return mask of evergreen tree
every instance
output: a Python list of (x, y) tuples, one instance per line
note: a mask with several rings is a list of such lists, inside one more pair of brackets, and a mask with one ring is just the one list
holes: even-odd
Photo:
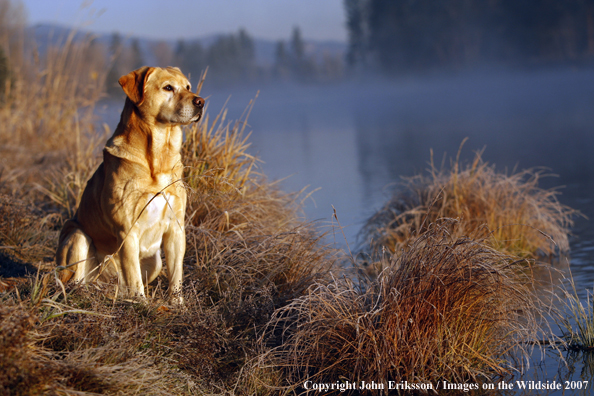
[(239, 45), (235, 35), (223, 35), (218, 38), (210, 47), (207, 52), (207, 57), (209, 68), (212, 72), (215, 78), (229, 80), (229, 79), (236, 80), (239, 78), (240, 65), (238, 64), (239, 54)]
[(352, 65), (373, 59), (374, 63), (388, 73), (438, 68), (459, 69), (482, 64), (532, 65), (589, 60), (594, 56), (594, 0), (490, 0), (344, 0), (349, 40), (348, 62)]
[(121, 35), (117, 32), (113, 32), (111, 38), (109, 47), (110, 55), (113, 57), (117, 57), (121, 56), (122, 49), (123, 47), (123, 43)]
[(184, 67), (184, 59), (186, 55), (187, 50), (187, 46), (186, 42), (182, 39), (179, 39), (176, 44), (176, 47), (174, 53), (175, 61), (176, 65), (180, 67), (183, 71)]
[(6, 93), (6, 84), (10, 77), (9, 67), (8, 63), (8, 59), (3, 48), (0, 46), (0, 101), (3, 101)]
[(279, 40), (276, 44), (275, 53), (275, 58), (274, 73), (277, 77), (286, 78), (289, 76), (290, 70), (289, 72), (290, 64), (290, 58), (286, 46), (285, 42), (283, 40)]
[(306, 77), (307, 70), (305, 59), (305, 45), (301, 33), (300, 28), (297, 26), (293, 28), (290, 44), (291, 46), (291, 64), (292, 74), (299, 79)]
[(111, 38), (109, 48), (111, 65), (107, 74), (106, 81), (106, 87), (108, 94), (117, 94), (121, 92), (118, 82), (119, 79), (123, 74), (121, 62), (123, 49), (123, 40), (118, 32), (113, 32)]
[(202, 44), (198, 41), (194, 41), (187, 45), (183, 64), (182, 62), (183, 68), (187, 74), (191, 74), (192, 78), (195, 79), (199, 78), (201, 73), (207, 66), (206, 56), (206, 52)]
[(301, 33), (300, 28), (297, 26), (293, 28), (291, 40), (291, 48), (294, 59), (298, 63), (303, 61), (305, 54), (305, 45)]
[(255, 58), (255, 48), (253, 39), (249, 36), (247, 32), (243, 28), (238, 31), (239, 57), (241, 63), (246, 66), (251, 67), (254, 62)]
[(248, 81), (254, 79), (256, 70), (255, 61), (255, 48), (253, 40), (244, 29), (240, 29), (237, 34), (225, 35), (220, 36), (206, 51), (206, 58), (209, 69), (212, 73), (213, 79), (220, 81)]
[(363, 64), (364, 63), (366, 48), (367, 34), (365, 26), (365, 0), (344, 0), (344, 5), (347, 16), (347, 28), (349, 36), (349, 44), (346, 59), (348, 64), (352, 67)]
[(172, 66), (176, 65), (174, 52), (169, 44), (165, 41), (162, 40), (155, 43), (151, 44), (150, 49), (155, 58), (156, 62), (156, 66), (163, 67)]
[(144, 62), (142, 54), (142, 49), (141, 51), (139, 40), (135, 38), (131, 40), (130, 51), (130, 56), (131, 70), (135, 70), (143, 66), (144, 66)]

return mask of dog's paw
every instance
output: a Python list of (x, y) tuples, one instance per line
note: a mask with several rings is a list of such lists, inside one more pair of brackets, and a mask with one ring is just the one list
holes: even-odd
[(180, 291), (175, 291), (177, 292), (170, 293), (169, 300), (170, 304), (177, 306), (183, 306), (184, 304), (184, 299)]

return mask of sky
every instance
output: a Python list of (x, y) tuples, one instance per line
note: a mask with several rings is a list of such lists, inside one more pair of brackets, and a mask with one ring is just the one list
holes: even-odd
[(300, 26), (304, 38), (318, 40), (335, 40), (346, 42), (345, 14), (342, 0), (142, 0), (21, 0), (27, 9), (27, 20), (30, 25), (42, 23), (52, 23), (86, 29), (99, 33), (110, 33), (116, 31), (125, 35), (159, 39), (193, 38), (212, 34), (236, 32), (241, 26), (253, 37), (273, 40), (288, 39), (294, 26)]

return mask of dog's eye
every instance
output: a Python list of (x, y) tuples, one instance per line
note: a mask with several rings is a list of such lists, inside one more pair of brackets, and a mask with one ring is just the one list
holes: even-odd
[(163, 89), (167, 91), (172, 91), (174, 90), (172, 86), (170, 85), (168, 85), (163, 88)]
[(186, 90), (191, 90), (191, 88), (189, 84), (186, 88), (188, 89)]

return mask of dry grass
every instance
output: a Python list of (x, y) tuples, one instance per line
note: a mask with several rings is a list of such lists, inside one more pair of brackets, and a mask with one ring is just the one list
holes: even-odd
[(33, 205), (29, 204), (15, 196), (0, 194), (0, 252), (15, 259), (37, 264), (42, 261), (52, 261), (55, 250), (52, 245), (55, 241), (50, 230), (55, 229), (60, 220), (58, 215), (44, 213)]
[(98, 164), (99, 142), (105, 138), (106, 128), (98, 130), (94, 111), (104, 85), (104, 60), (98, 56), (102, 49), (89, 37), (75, 42), (72, 35), (64, 38), (61, 47), (47, 47), (44, 53), (39, 53), (35, 42), (25, 34), (22, 10), (17, 3), (4, 0), (0, 2), (0, 45), (7, 56), (9, 77), (0, 88), (0, 122), (3, 126), (0, 130), (0, 226), (0, 253), (7, 263), (17, 260), (39, 266), (52, 260), (59, 229), (64, 220), (73, 215), (87, 180)]
[(586, 299), (585, 304), (580, 298), (572, 277), (570, 277), (565, 284), (561, 287), (559, 299), (561, 303), (562, 310), (558, 310), (554, 318), (562, 333), (562, 337), (566, 343), (568, 348), (573, 351), (594, 351), (594, 295), (592, 290), (586, 290)]
[(441, 218), (457, 218), (456, 236), (482, 235), (488, 244), (498, 250), (524, 257), (553, 254), (557, 251), (569, 251), (568, 234), (573, 223), (572, 218), (577, 212), (557, 201), (558, 191), (538, 188), (538, 184), (543, 172), (536, 170), (526, 170), (509, 175), (496, 171), (494, 166), (481, 161), (481, 152), (477, 152), (473, 162), (462, 168), (457, 158), (450, 169), (437, 170), (432, 161), (428, 175), (421, 174), (408, 179), (386, 205), (368, 220), (362, 231), (369, 253), (377, 258), (384, 248), (397, 253), (406, 248), (411, 239), (423, 233), (430, 224)]
[(211, 122), (207, 114), (201, 122), (188, 128), (182, 154), (186, 168), (184, 179), (189, 191), (186, 225), (189, 262), (202, 284), (219, 298), (230, 294), (237, 295), (258, 293), (262, 290), (271, 290), (272, 295), (283, 301), (300, 294), (315, 280), (321, 279), (329, 270), (335, 259), (333, 251), (323, 246), (320, 236), (312, 226), (299, 218), (298, 193), (287, 194), (282, 192), (257, 171), (258, 159), (247, 153), (249, 135), (244, 134), (249, 114), (253, 105), (253, 100), (240, 120), (233, 122), (226, 121), (226, 110), (221, 111)]
[[(147, 287), (148, 299), (139, 303), (114, 298), (116, 285), (68, 285), (65, 290), (52, 272), (2, 294), (2, 305), (32, 319), (29, 327), (22, 332), (28, 346), (8, 342), (0, 350), (0, 356), (9, 356), (14, 347), (19, 359), (10, 357), (10, 367), (17, 366), (23, 382), (6, 384), (11, 389), (23, 388), (23, 394), (34, 394), (41, 388), (62, 390), (68, 393), (89, 394), (99, 393), (128, 395), (137, 394), (226, 394), (236, 387), (235, 394), (267, 394), (268, 390), (255, 380), (253, 372), (264, 373), (247, 363), (258, 354), (257, 336), (275, 310), (295, 295), (300, 295), (320, 275), (314, 276), (307, 266), (318, 268), (330, 264), (328, 251), (309, 236), (293, 237), (277, 235), (256, 244), (238, 244), (203, 266), (189, 265), (183, 291), (185, 302), (183, 309), (168, 305), (165, 278)], [(0, 332), (10, 333), (9, 326), (16, 321), (9, 319), (0, 324)], [(275, 237), (286, 244), (275, 245)], [(37, 380), (27, 383), (29, 376), (34, 376)]]
[[(300, 194), (286, 194), (279, 191), (275, 184), (268, 182), (264, 176), (257, 172), (259, 160), (247, 152), (250, 145), (248, 141), (249, 135), (245, 133), (249, 115), (254, 104), (254, 100), (249, 103), (243, 116), (238, 121), (227, 121), (225, 108), (211, 121), (208, 114), (198, 123), (186, 128), (186, 138), (182, 151), (182, 156), (185, 167), (184, 180), (189, 191), (187, 222), (193, 227), (204, 227), (220, 232), (241, 234), (244, 229), (249, 228), (265, 235), (281, 231), (287, 231), (302, 223), (299, 219), (298, 212), (299, 206), (295, 203)], [(205, 78), (204, 74), (198, 89), (198, 93)]]
[[(148, 298), (141, 303), (115, 299), (115, 285), (62, 285), (49, 266), (62, 222), (76, 211), (85, 183), (100, 161), (98, 154), (109, 129), (98, 128), (93, 113), (105, 83), (105, 61), (96, 59), (97, 47), (89, 40), (75, 42), (69, 37), (62, 46), (39, 55), (25, 40), (3, 44), (11, 72), (0, 105), (0, 120), (6, 127), (0, 131), (0, 266), (33, 264), (46, 272), (17, 283), (0, 283), (0, 371), (11, 374), (0, 378), (0, 394), (177, 394), (272, 394), (285, 391), (306, 376), (334, 381), (342, 376), (349, 379), (468, 380), (503, 375), (509, 371), (507, 358), (535, 333), (528, 277), (514, 271), (515, 260), (479, 242), (458, 236), (472, 234), (449, 221), (439, 226), (417, 228), (425, 232), (372, 283), (359, 289), (347, 280), (332, 280), (328, 273), (337, 260), (337, 252), (324, 245), (319, 231), (299, 217), (298, 194), (286, 194), (257, 171), (258, 160), (248, 153), (247, 120), (252, 102), (239, 122), (228, 122), (224, 109), (215, 119), (208, 117), (185, 129), (186, 140), (183, 148), (184, 180), (189, 192), (186, 218), (187, 244), (183, 309), (167, 305), (164, 275), (147, 287)], [(454, 170), (457, 202), (461, 202), (462, 175), (492, 172), (479, 161), (472, 172)], [(503, 183), (497, 176), (490, 175), (481, 183)], [(20, 35), (5, 35), (0, 22), (0, 41)], [(416, 214), (408, 214), (406, 222), (419, 220)], [(529, 188), (515, 193), (519, 196), (534, 191)], [(460, 216), (474, 220), (474, 211)], [(0, 0), (0, 20), (6, 13)], [(265, 331), (266, 346), (258, 341)]]
[[(61, 285), (52, 272), (1, 293), (0, 322), (2, 369), (15, 374), (1, 380), (0, 386), (16, 394), (191, 394), (273, 394), (293, 388), (305, 377), (331, 381), (338, 379), (434, 381), (441, 379), (461, 381), (485, 379), (510, 373), (509, 357), (522, 352), (521, 343), (535, 334), (528, 277), (514, 272), (515, 261), (480, 242), (458, 237), (459, 231), (448, 222), (425, 233), (374, 282), (360, 289), (347, 280), (330, 280), (329, 273), (338, 256), (321, 242), (322, 236), (299, 216), (298, 194), (285, 194), (257, 171), (257, 159), (248, 154), (248, 136), (244, 134), (249, 110), (239, 122), (227, 122), (224, 110), (213, 121), (208, 117), (186, 129), (182, 155), (186, 168), (183, 180), (189, 191), (186, 225), (188, 246), (185, 262), (184, 297), (186, 303), (182, 310), (167, 305), (164, 276), (147, 288), (147, 300), (140, 303), (114, 299), (114, 285)], [(13, 140), (20, 149), (49, 154), (41, 174), (32, 162), (5, 161), (4, 194), (1, 203), (0, 241), (16, 259), (40, 266), (54, 248), (60, 223), (76, 210), (84, 184), (97, 162), (93, 117), (75, 122), (81, 132), (74, 146), (61, 148), (53, 143), (41, 144), (55, 134), (41, 133), (36, 144)], [(18, 196), (14, 186), (27, 186)], [(72, 149), (66, 156), (58, 156), (62, 149)], [(21, 199), (36, 200), (35, 208)], [(266, 328), (265, 344), (258, 341)]]
[[(49, 47), (44, 54), (38, 53), (35, 43), (24, 39), (18, 51), (14, 48), (9, 52), (8, 63), (11, 77), (1, 89), (4, 99), (0, 105), (0, 123), (4, 126), (0, 131), (0, 183), (5, 191), (31, 194), (37, 190), (36, 186), (42, 186), (43, 191), (59, 197), (57, 203), (70, 213), (82, 191), (88, 175), (97, 167), (98, 142), (106, 137), (97, 128), (94, 112), (98, 99), (102, 97), (105, 78), (105, 62), (100, 58), (101, 48), (89, 37), (81, 41), (73, 41), (74, 33), (67, 37), (61, 47)], [(65, 176), (72, 180), (65, 188), (69, 191), (58, 191), (62, 187), (59, 183)], [(25, 36), (21, 29), (16, 35)], [(0, 21), (0, 25), (6, 25), (7, 21)]]
[(147, 317), (154, 307), (139, 308), (126, 303), (114, 304), (101, 289), (71, 291), (68, 296), (73, 304), (69, 306), (60, 301), (63, 296), (62, 291), (49, 284), (47, 276), (33, 284), (21, 288), (19, 293), (4, 294), (0, 308), (0, 371), (10, 374), (1, 376), (0, 385), (3, 394), (27, 395), (42, 394), (71, 394), (172, 395), (180, 394), (185, 384), (177, 370), (159, 359), (163, 355), (150, 350), (146, 344), (159, 341), (158, 327), (149, 330)]
[[(4, 294), (0, 311), (0, 370), (3, 374), (0, 378), (0, 393), (13, 395), (60, 394), (119, 394), (130, 395), (139, 393), (157, 395), (177, 394), (166, 380), (163, 368), (156, 365), (154, 357), (142, 352), (138, 341), (145, 329), (139, 326), (138, 318), (130, 322), (130, 315), (97, 321), (92, 319), (98, 313), (86, 314), (73, 312), (52, 317), (43, 315), (52, 307), (65, 308), (58, 302), (44, 302), (40, 305), (34, 305), (24, 296), (19, 302), (15, 294)], [(100, 335), (104, 338), (101, 343), (94, 343)], [(134, 326), (127, 331), (120, 332), (124, 327)], [(26, 288), (20, 288), (20, 294), (26, 293)], [(114, 309), (111, 314), (119, 314)], [(111, 325), (110, 332), (106, 325)]]
[(336, 280), (328, 284), (318, 284), (305, 295), (278, 310), (270, 323), (264, 341), (277, 347), (264, 355), (266, 363), (282, 368), (286, 374), (286, 385), (299, 391), (305, 380), (321, 383), (331, 383), (344, 380), (359, 381), (429, 383), (436, 387), (438, 381), (445, 380), (458, 383), (489, 380), (510, 374), (513, 370), (509, 358), (527, 356), (524, 342), (537, 339), (537, 305), (532, 297), (530, 276), (519, 274), (517, 259), (497, 251), (480, 241), (452, 236), (449, 231), (459, 226), (453, 221), (444, 221), (439, 226), (431, 225), (425, 233), (411, 242), (410, 247), (399, 256), (395, 256), (376, 281), (363, 289), (356, 287), (348, 279)]
[[(415, 382), (445, 379), (461, 381), (485, 379), (509, 373), (508, 359), (534, 333), (527, 277), (514, 273), (514, 260), (476, 241), (448, 236), (450, 223), (432, 229), (413, 243), (411, 249), (396, 259), (377, 281), (360, 290), (347, 281), (329, 281), (328, 273), (336, 259), (336, 253), (323, 245), (318, 232), (298, 217), (297, 194), (284, 194), (257, 172), (257, 159), (249, 156), (243, 128), (247, 119), (228, 124), (223, 113), (211, 122), (208, 116), (187, 130), (183, 156), (186, 167), (184, 181), (188, 187), (186, 278), (183, 291), (186, 304), (182, 310), (166, 305), (164, 278), (147, 287), (148, 299), (140, 304), (114, 299), (114, 285), (67, 286), (64, 290), (52, 273), (3, 293), (1, 331), (15, 336), (0, 346), (0, 353), (11, 358), (1, 362), (16, 375), (0, 385), (23, 394), (47, 393), (96, 394), (268, 394), (286, 391), (307, 375), (314, 379), (408, 379)], [(46, 190), (39, 210), (6, 198), (3, 208), (11, 215), (0, 225), (3, 245), (9, 235), (23, 246), (13, 252), (27, 262), (41, 261), (55, 245), (56, 224), (38, 227), (39, 235), (25, 235), (34, 221), (38, 223), (59, 208), (58, 217), (74, 212), (84, 179), (92, 166), (66, 160), (56, 170), (68, 170), (69, 177), (33, 181)], [(266, 327), (267, 346), (257, 342)]]
[[(243, 135), (247, 116), (236, 123), (226, 121), (224, 110), (212, 122), (208, 115), (185, 131), (187, 137), (182, 154), (187, 168), (183, 178), (188, 188), (186, 276), (184, 280), (185, 308), (176, 310), (165, 302), (165, 277), (146, 288), (151, 297), (139, 304), (115, 299), (114, 285), (61, 285), (52, 271), (35, 279), (0, 282), (3, 310), (0, 331), (16, 336), (0, 346), (0, 363), (16, 376), (1, 381), (0, 386), (18, 394), (193, 394), (223, 394), (236, 387), (235, 394), (267, 393), (250, 373), (257, 368), (245, 364), (257, 354), (257, 336), (276, 308), (304, 292), (315, 281), (323, 280), (335, 260), (335, 252), (324, 246), (318, 233), (298, 216), (297, 194), (285, 194), (255, 171), (257, 160), (247, 153), (247, 135)], [(0, 118), (11, 130), (0, 132), (0, 137), (5, 143), (0, 184), (0, 244), (3, 253), (0, 266), (22, 267), (27, 263), (46, 270), (55, 250), (60, 225), (76, 211), (84, 186), (99, 162), (98, 154), (108, 129), (97, 131), (93, 110), (101, 91), (103, 75), (88, 80), (82, 73), (89, 71), (75, 61), (83, 59), (90, 43), (68, 41), (60, 50), (54, 49), (24, 74), (13, 74), (9, 106), (0, 108)], [(30, 106), (46, 110), (23, 122), (17, 117)], [(25, 90), (18, 91), (26, 82), (37, 97), (25, 98)]]

